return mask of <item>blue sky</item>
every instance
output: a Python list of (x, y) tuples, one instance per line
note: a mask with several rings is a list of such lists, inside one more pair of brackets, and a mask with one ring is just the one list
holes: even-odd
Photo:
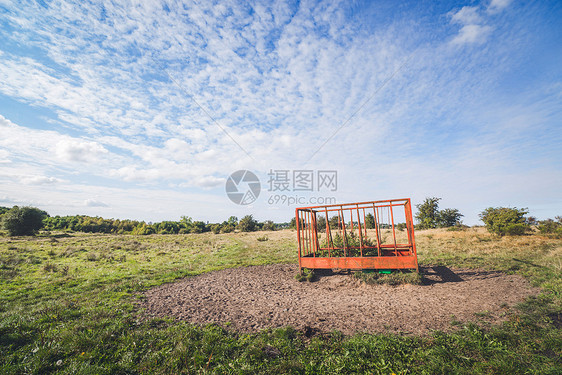
[[(260, 220), (289, 221), (296, 205), (272, 204), (267, 199), (281, 194), (293, 197), (336, 199), (338, 203), (408, 197), (417, 203), (430, 196), (442, 197), (441, 208), (459, 208), (467, 224), (478, 224), (478, 213), (490, 206), (528, 207), (531, 214), (541, 219), (562, 215), (562, 4), (558, 1), (524, 2), (504, 0), (454, 2), (414, 1), (269, 2), (215, 1), (0, 1), (0, 205), (35, 205), (54, 215), (83, 214), (154, 221), (179, 219), (181, 215), (214, 222), (251, 213)], [(336, 170), (339, 182), (336, 191), (268, 191), (268, 171)], [(262, 183), (261, 194), (253, 204), (243, 206), (232, 203), (224, 192), (228, 175), (242, 168), (255, 172)]]

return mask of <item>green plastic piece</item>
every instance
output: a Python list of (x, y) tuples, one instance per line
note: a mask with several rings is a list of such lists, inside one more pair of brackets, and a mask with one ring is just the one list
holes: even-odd
[(379, 270), (379, 274), (391, 274), (392, 272), (392, 270)]

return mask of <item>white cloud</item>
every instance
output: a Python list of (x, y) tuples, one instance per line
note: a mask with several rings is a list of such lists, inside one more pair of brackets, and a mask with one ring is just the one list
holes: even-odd
[(452, 21), (463, 24), (462, 25), (479, 23), (483, 20), (479, 13), (479, 8), (475, 6), (471, 7), (469, 6), (465, 6), (455, 13), (452, 13), (451, 18)]
[(489, 5), (487, 9), (488, 12), (492, 13), (496, 13), (501, 11), (511, 4), (512, 0), (491, 0)]
[[(4, 150), (0, 149), (0, 164), (5, 164), (10, 163), (9, 154), (10, 153), (6, 150)], [(2, 122), (1, 121), (2, 119), (0, 118), (0, 127)]]
[(60, 182), (62, 182), (62, 180), (55, 177), (39, 176), (21, 176), (20, 179), (21, 183), (28, 185), (39, 185), (54, 184)]
[(466, 25), (461, 28), (458, 35), (455, 36), (452, 40), (452, 44), (483, 44), (492, 30), (491, 26), (470, 24), (471, 25)]
[(455, 12), (450, 12), (449, 15), (452, 23), (461, 25), (458, 34), (453, 37), (450, 43), (454, 45), (477, 44), (481, 44), (485, 42), (492, 31), (494, 27), (487, 25), (487, 19), (482, 16), (480, 7), (476, 6), (466, 6)]
[(84, 202), (84, 206), (89, 207), (108, 207), (110, 206), (106, 203), (96, 199), (86, 199)]
[(88, 141), (81, 141), (73, 139), (66, 139), (58, 142), (55, 147), (55, 153), (62, 161), (94, 163), (98, 161), (101, 155), (109, 153), (103, 146), (96, 142)]

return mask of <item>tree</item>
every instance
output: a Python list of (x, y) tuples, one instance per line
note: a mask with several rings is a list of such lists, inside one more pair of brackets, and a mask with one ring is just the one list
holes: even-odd
[(235, 227), (231, 224), (229, 224), (225, 222), (226, 224), (223, 223), (222, 227), (221, 228), (221, 232), (224, 233), (230, 233), (234, 231), (235, 229)]
[(329, 221), (329, 225), (331, 230), (340, 229), (340, 221), (339, 216), (335, 215), (337, 216), (333, 216), (327, 221)]
[(419, 223), (419, 227), (422, 229), (436, 228), (439, 224), (440, 217), (439, 216), (438, 203), (441, 198), (433, 197), (429, 198), (428, 196), (422, 204), (416, 204), (418, 211), (415, 216)]
[(537, 225), (538, 223), (538, 221), (536, 217), (532, 216), (528, 216), (526, 219), (526, 223), (529, 225)]
[(489, 232), (502, 236), (506, 234), (513, 235), (522, 235), (530, 229), (528, 224), (526, 224), (525, 216), (528, 212), (527, 208), (520, 208), (496, 207), (498, 208), (489, 207), (479, 215), (480, 219), (484, 222)]
[(538, 228), (541, 233), (546, 234), (557, 234), (562, 235), (562, 221), (558, 218), (561, 218), (558, 216), (556, 217), (557, 221), (550, 219), (545, 220), (537, 222), (539, 223)]
[(202, 221), (194, 221), (190, 230), (190, 233), (202, 233), (206, 231), (206, 224)]
[(441, 227), (450, 227), (461, 224), (460, 218), (464, 216), (460, 213), (458, 209), (453, 209), (449, 208), (445, 209), (439, 211), (438, 216), (438, 225)]
[(461, 224), (460, 218), (464, 216), (456, 209), (446, 208), (448, 209), (439, 210), (438, 202), (442, 199), (435, 197), (426, 198), (424, 202), (421, 204), (416, 205), (418, 211), (415, 216), (419, 223), (418, 226), (421, 229), (425, 229), (441, 227), (450, 227)]
[(317, 231), (325, 231), (326, 229), (326, 220), (324, 216), (320, 215), (319, 214), (316, 218), (316, 223)]
[(262, 226), (262, 230), (267, 231), (275, 231), (275, 226), (274, 222), (270, 220), (267, 220), (263, 222)]
[(370, 213), (368, 213), (365, 217), (365, 224), (367, 229), (374, 229), (376, 225), (374, 215)]
[(8, 207), (2, 207), (4, 206), (0, 207), (0, 217), (1, 219), (2, 215), (9, 211), (11, 209)]
[(239, 221), (238, 225), (238, 229), (243, 232), (247, 232), (256, 231), (257, 229), (258, 224), (256, 220), (255, 219), (254, 220), (252, 215), (246, 215)]
[(2, 225), (5, 230), (7, 230), (10, 236), (29, 235), (34, 235), (37, 231), (43, 227), (43, 220), (49, 216), (46, 212), (34, 207), (21, 207), (15, 206), (2, 216)]
[(294, 217), (292, 217), (289, 224), (289, 228), (294, 229), (296, 229), (296, 218)]
[(215, 234), (219, 234), (222, 228), (222, 225), (220, 224), (212, 224), (211, 227), (211, 232), (213, 232)]

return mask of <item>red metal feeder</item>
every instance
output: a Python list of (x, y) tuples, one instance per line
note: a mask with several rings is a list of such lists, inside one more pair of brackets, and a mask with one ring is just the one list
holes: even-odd
[(357, 270), (371, 269), (375, 270), (418, 269), (411, 205), (410, 198), (389, 200), (307, 207), (297, 208), (295, 212), (299, 250), (299, 268)]

